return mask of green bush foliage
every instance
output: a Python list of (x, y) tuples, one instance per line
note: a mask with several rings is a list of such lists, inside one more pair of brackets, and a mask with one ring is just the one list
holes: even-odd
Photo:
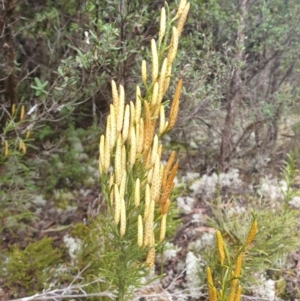
[[(295, 16), (300, 10), (299, 2), (293, 1), (286, 3), (279, 1), (256, 1), (251, 5), (249, 1), (243, 8), (235, 1), (205, 1), (200, 0), (191, 2), (191, 12), (186, 29), (186, 34), (182, 41), (183, 46), (180, 54), (177, 67), (180, 74), (190, 79), (183, 92), (187, 101), (178, 124), (181, 131), (177, 132), (179, 136), (186, 137), (188, 143), (195, 142), (201, 158), (201, 166), (214, 165), (219, 158), (222, 168), (228, 168), (227, 164), (223, 164), (224, 160), (240, 166), (245, 164), (250, 170), (250, 162), (255, 161), (255, 169), (260, 171), (265, 164), (261, 160), (262, 156), (267, 158), (273, 154), (276, 144), (281, 144), (280, 123), (290, 113), (298, 115), (299, 107), (296, 101), (299, 95), (299, 80), (298, 71), (300, 61), (297, 55), (299, 48), (300, 27)], [(229, 144), (225, 150), (221, 142)]]

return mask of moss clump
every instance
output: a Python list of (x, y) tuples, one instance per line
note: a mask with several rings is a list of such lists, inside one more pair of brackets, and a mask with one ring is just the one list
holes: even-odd
[(1, 270), (5, 271), (3, 277), (1, 277), (3, 281), (3, 287), (7, 287), (9, 290), (11, 295), (15, 297), (19, 296), (24, 293), (28, 294), (32, 294), (42, 290), (47, 284), (51, 282), (51, 275), (53, 276), (53, 272), (51, 273), (51, 269), (56, 266), (57, 266), (61, 259), (62, 255), (60, 251), (52, 246), (52, 239), (47, 237), (46, 237), (38, 241), (31, 243), (22, 251), (18, 246), (14, 246), (5, 254), (7, 259), (2, 264)]
[(87, 237), (88, 237), (90, 229), (85, 224), (81, 223), (76, 223), (73, 227), (71, 232), (71, 236), (76, 237), (83, 240), (84, 239)]

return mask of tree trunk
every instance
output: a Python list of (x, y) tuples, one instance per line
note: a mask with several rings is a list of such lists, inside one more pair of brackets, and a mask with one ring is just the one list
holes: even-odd
[(246, 5), (248, 0), (239, 0), (240, 17), (240, 21), (238, 26), (237, 35), (236, 64), (233, 69), (227, 100), (227, 112), (224, 125), (222, 132), (222, 137), (220, 155), (220, 166), (222, 171), (227, 170), (230, 166), (230, 158), (232, 149), (233, 141), (232, 129), (235, 121), (235, 111), (242, 97), (242, 94), (240, 89), (242, 80), (241, 77), (241, 66), (244, 60), (244, 43), (245, 37), (244, 33), (245, 23), (244, 18), (247, 12), (247, 8)]

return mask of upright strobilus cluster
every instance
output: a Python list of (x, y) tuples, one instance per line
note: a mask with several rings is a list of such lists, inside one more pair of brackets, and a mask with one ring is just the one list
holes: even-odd
[(160, 138), (174, 126), (178, 114), (180, 93), (182, 85), (182, 79), (178, 81), (169, 110), (168, 118), (166, 118), (166, 106), (164, 98), (172, 78), (172, 64), (176, 56), (178, 43), (190, 6), (186, 1), (181, 1), (175, 17), (171, 20), (167, 3), (161, 10), (160, 26), (158, 40), (151, 39), (151, 76), (148, 75), (147, 62), (143, 59), (141, 69), (141, 75), (144, 88), (136, 87), (136, 97), (135, 101), (126, 102), (124, 87), (112, 81), (112, 102), (107, 120), (105, 135), (101, 135), (99, 148), (100, 152), (99, 161), (99, 167), (103, 194), (106, 195), (109, 211), (112, 216), (120, 238), (125, 240), (133, 235), (128, 234), (136, 230), (136, 243), (139, 248), (144, 248), (147, 253), (146, 262), (149, 267), (153, 267), (155, 256), (155, 242), (164, 240), (165, 236), (170, 199), (178, 166), (175, 157), (175, 151), (171, 153), (165, 165), (161, 162), (163, 150)]

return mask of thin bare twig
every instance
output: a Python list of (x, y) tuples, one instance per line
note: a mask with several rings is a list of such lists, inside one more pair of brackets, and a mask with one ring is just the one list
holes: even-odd
[(82, 274), (89, 266), (88, 264), (84, 269), (77, 274), (72, 281), (67, 287), (59, 289), (50, 290), (30, 296), (16, 299), (12, 299), (8, 301), (21, 301), (44, 300), (57, 300), (65, 298), (77, 298), (100, 297), (107, 297), (113, 299), (117, 296), (113, 292), (109, 291), (109, 287), (106, 291), (97, 293), (85, 293), (84, 288), (96, 283), (103, 282), (105, 281), (100, 278), (96, 279), (96, 280), (86, 284), (74, 284), (78, 281), (82, 281)]

